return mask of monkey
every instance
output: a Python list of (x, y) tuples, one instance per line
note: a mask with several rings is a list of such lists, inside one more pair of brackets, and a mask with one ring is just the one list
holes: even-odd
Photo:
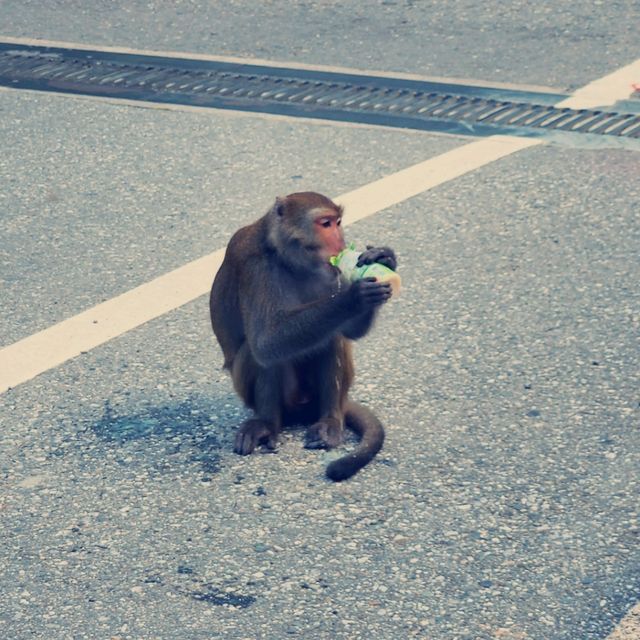
[[(342, 443), (345, 424), (361, 438), (355, 451), (329, 463), (325, 474), (333, 481), (347, 480), (372, 460), (382, 447), (385, 436), (383, 425), (371, 410), (349, 398), (348, 393), (355, 378), (351, 343), (369, 333), (379, 309), (391, 296), (390, 284), (369, 278), (348, 283), (328, 260), (346, 247), (342, 227), (343, 209), (326, 196), (313, 192), (300, 192), (277, 198), (266, 214), (233, 234), (211, 288), (210, 313), (213, 331), (223, 352), (224, 366), (230, 373), (234, 389), (254, 415), (238, 427), (233, 450), (240, 455), (250, 454), (259, 446), (274, 451), (283, 426), (306, 425), (305, 447), (310, 449), (333, 448)], [(380, 262), (395, 271), (398, 260), (390, 247), (369, 248), (359, 256), (359, 265)]]

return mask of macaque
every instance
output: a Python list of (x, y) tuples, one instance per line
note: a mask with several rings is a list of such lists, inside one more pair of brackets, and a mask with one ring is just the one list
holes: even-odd
[[(254, 415), (240, 426), (235, 437), (234, 452), (243, 455), (251, 454), (259, 445), (274, 450), (282, 427), (297, 424), (306, 425), (305, 447), (313, 449), (336, 447), (343, 441), (345, 424), (360, 436), (360, 442), (354, 451), (330, 463), (325, 472), (334, 481), (346, 480), (371, 461), (384, 444), (383, 425), (369, 409), (349, 399), (348, 394), (354, 378), (351, 342), (365, 336), (371, 328), (379, 308), (391, 298), (391, 285), (371, 278), (348, 282), (328, 260), (346, 247), (341, 225), (343, 209), (322, 194), (303, 192), (277, 199), (269, 211), (257, 221), (238, 230), (229, 242), (223, 262), (212, 285), (210, 303), (212, 327), (224, 354), (224, 367), (230, 371), (235, 390)], [(379, 262), (395, 270), (396, 258), (391, 248), (368, 248), (358, 259), (361, 264)]]

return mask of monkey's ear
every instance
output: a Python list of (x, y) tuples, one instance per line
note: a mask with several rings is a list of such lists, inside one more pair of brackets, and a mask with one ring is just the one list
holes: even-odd
[(274, 204), (273, 209), (278, 216), (278, 217), (282, 217), (284, 214), (285, 202), (285, 198), (278, 196)]

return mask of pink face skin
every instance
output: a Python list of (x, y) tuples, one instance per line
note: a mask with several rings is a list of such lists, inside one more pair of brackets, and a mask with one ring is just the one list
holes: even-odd
[(335, 211), (330, 209), (319, 211), (314, 220), (314, 224), (318, 240), (323, 247), (322, 251), (323, 257), (327, 260), (331, 257), (339, 254), (345, 247), (344, 237), (341, 224), (343, 219), (340, 214)]

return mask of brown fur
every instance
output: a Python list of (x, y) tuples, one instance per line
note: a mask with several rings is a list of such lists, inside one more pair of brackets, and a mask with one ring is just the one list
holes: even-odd
[[(330, 464), (326, 473), (332, 480), (343, 480), (351, 476), (372, 459), (382, 446), (384, 435), (382, 425), (369, 410), (349, 400), (348, 393), (355, 377), (350, 341), (366, 334), (372, 326), (377, 310), (390, 296), (389, 285), (368, 281), (349, 284), (326, 262), (326, 242), (344, 244), (339, 221), (343, 211), (323, 195), (306, 192), (279, 199), (265, 216), (236, 232), (229, 243), (224, 260), (212, 286), (210, 301), (212, 327), (223, 351), (225, 367), (230, 371), (235, 391), (256, 416), (239, 427), (233, 450), (241, 454), (251, 453), (258, 445), (275, 448), (281, 427), (293, 424), (307, 424), (306, 446), (310, 448), (332, 448), (342, 441), (345, 422), (361, 436), (361, 442), (356, 451)], [(316, 229), (317, 221), (325, 213), (338, 222), (334, 229)], [(393, 251), (385, 249), (388, 259), (395, 265)]]

